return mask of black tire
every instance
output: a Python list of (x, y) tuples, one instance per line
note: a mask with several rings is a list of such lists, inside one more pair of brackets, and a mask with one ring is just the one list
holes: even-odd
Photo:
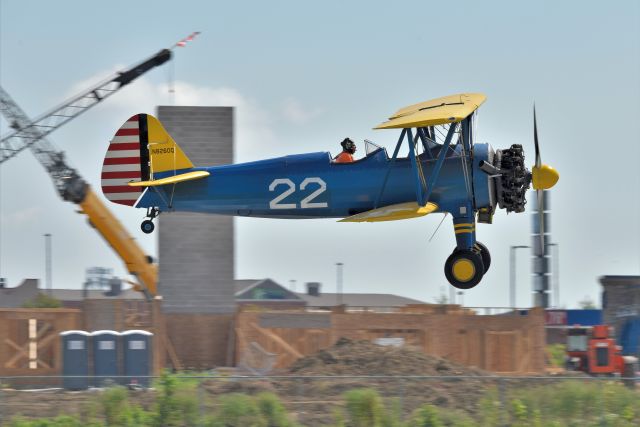
[(155, 228), (155, 227), (154, 223), (150, 220), (146, 220), (141, 223), (141, 229), (145, 234), (149, 234), (153, 232)]
[(489, 269), (491, 264), (491, 258), (490, 253), (487, 247), (482, 243), (478, 241), (476, 241), (475, 247), (477, 251), (479, 251), (480, 254), (483, 262), (484, 270), (485, 275), (486, 273)]
[(467, 290), (476, 286), (481, 280), (484, 274), (484, 268), (482, 258), (480, 254), (474, 250), (462, 249), (464, 250), (456, 250), (448, 257), (444, 268), (446, 277), (450, 284), (459, 289)]

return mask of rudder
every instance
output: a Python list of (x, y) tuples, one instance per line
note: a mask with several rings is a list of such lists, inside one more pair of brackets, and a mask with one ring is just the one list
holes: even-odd
[(116, 133), (109, 146), (103, 164), (101, 178), (102, 191), (106, 198), (115, 203), (133, 206), (144, 191), (144, 187), (132, 187), (127, 184), (132, 181), (147, 181), (156, 178), (169, 176), (179, 170), (193, 168), (192, 163), (164, 128), (158, 119), (148, 114), (137, 114), (128, 119)]

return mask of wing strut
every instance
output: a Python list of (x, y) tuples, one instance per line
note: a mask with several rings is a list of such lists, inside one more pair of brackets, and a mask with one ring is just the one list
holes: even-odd
[(473, 112), (471, 115), (464, 119), (461, 123), (462, 148), (461, 155), (463, 174), (468, 198), (471, 200), (475, 208), (475, 199), (473, 196), (473, 187), (472, 183), (473, 177), (473, 169), (471, 166), (472, 149), (473, 133), (472, 124)]
[(441, 169), (458, 126), (458, 123), (451, 123), (443, 145), (438, 155), (434, 168), (426, 182), (423, 171), (415, 152), (415, 144), (419, 136), (424, 142), (424, 131), (418, 127), (415, 141), (411, 128), (403, 128), (386, 171), (382, 185), (374, 204), (374, 209), (379, 207), (392, 167), (397, 158), (401, 146), (406, 136), (409, 147), (409, 155), (414, 175), (416, 186), (416, 202), (421, 206), (425, 206), (428, 201), (439, 175)]
[[(416, 202), (420, 203), (423, 201), (423, 197), (425, 190), (426, 185), (424, 181), (424, 176), (421, 168), (416, 158), (414, 140), (411, 128), (407, 129), (409, 149), (409, 154), (413, 169), (416, 187)], [(420, 204), (424, 206), (424, 203)]]
[(391, 159), (387, 168), (380, 192), (377, 197), (374, 204), (374, 209), (379, 207), (379, 204), (387, 183), (390, 172), (394, 162), (397, 158), (402, 142), (407, 131), (407, 128), (403, 128), (395, 148)]
[(419, 200), (420, 205), (425, 205), (428, 200), (435, 185), (438, 177), (445, 158), (454, 135), (457, 127), (457, 123), (452, 123), (449, 128), (448, 132), (443, 145), (438, 155), (436, 163), (427, 183), (427, 190), (423, 197), (425, 198)]

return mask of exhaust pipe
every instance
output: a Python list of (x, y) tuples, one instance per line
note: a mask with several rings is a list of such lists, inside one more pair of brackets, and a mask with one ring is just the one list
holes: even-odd
[(493, 165), (483, 160), (479, 162), (479, 165), (480, 169), (486, 173), (490, 175), (497, 175), (501, 174), (501, 173), (500, 169), (499, 169)]

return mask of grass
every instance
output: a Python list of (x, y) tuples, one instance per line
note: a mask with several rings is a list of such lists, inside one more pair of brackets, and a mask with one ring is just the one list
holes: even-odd
[[(627, 388), (614, 381), (584, 381), (572, 380), (524, 387), (515, 384), (501, 394), (496, 388), (485, 391), (473, 413), (425, 404), (403, 417), (398, 402), (393, 399), (384, 400), (376, 390), (369, 388), (359, 388), (347, 391), (342, 396), (342, 405), (333, 409), (332, 421), (326, 427), (443, 427), (447, 426), (476, 427), (507, 425), (516, 427), (593, 426), (628, 427), (640, 425), (640, 401), (638, 392)], [(66, 415), (45, 419), (13, 418), (7, 425), (14, 427), (138, 426), (142, 427), (181, 426), (233, 427), (300, 427), (295, 417), (288, 413), (280, 399), (274, 393), (262, 392), (255, 395), (231, 393), (205, 398), (214, 401), (205, 411), (199, 399), (197, 383), (182, 380), (174, 375), (165, 374), (156, 383), (155, 401), (146, 409), (131, 402), (129, 391), (121, 387), (113, 387), (103, 392), (77, 416)]]

